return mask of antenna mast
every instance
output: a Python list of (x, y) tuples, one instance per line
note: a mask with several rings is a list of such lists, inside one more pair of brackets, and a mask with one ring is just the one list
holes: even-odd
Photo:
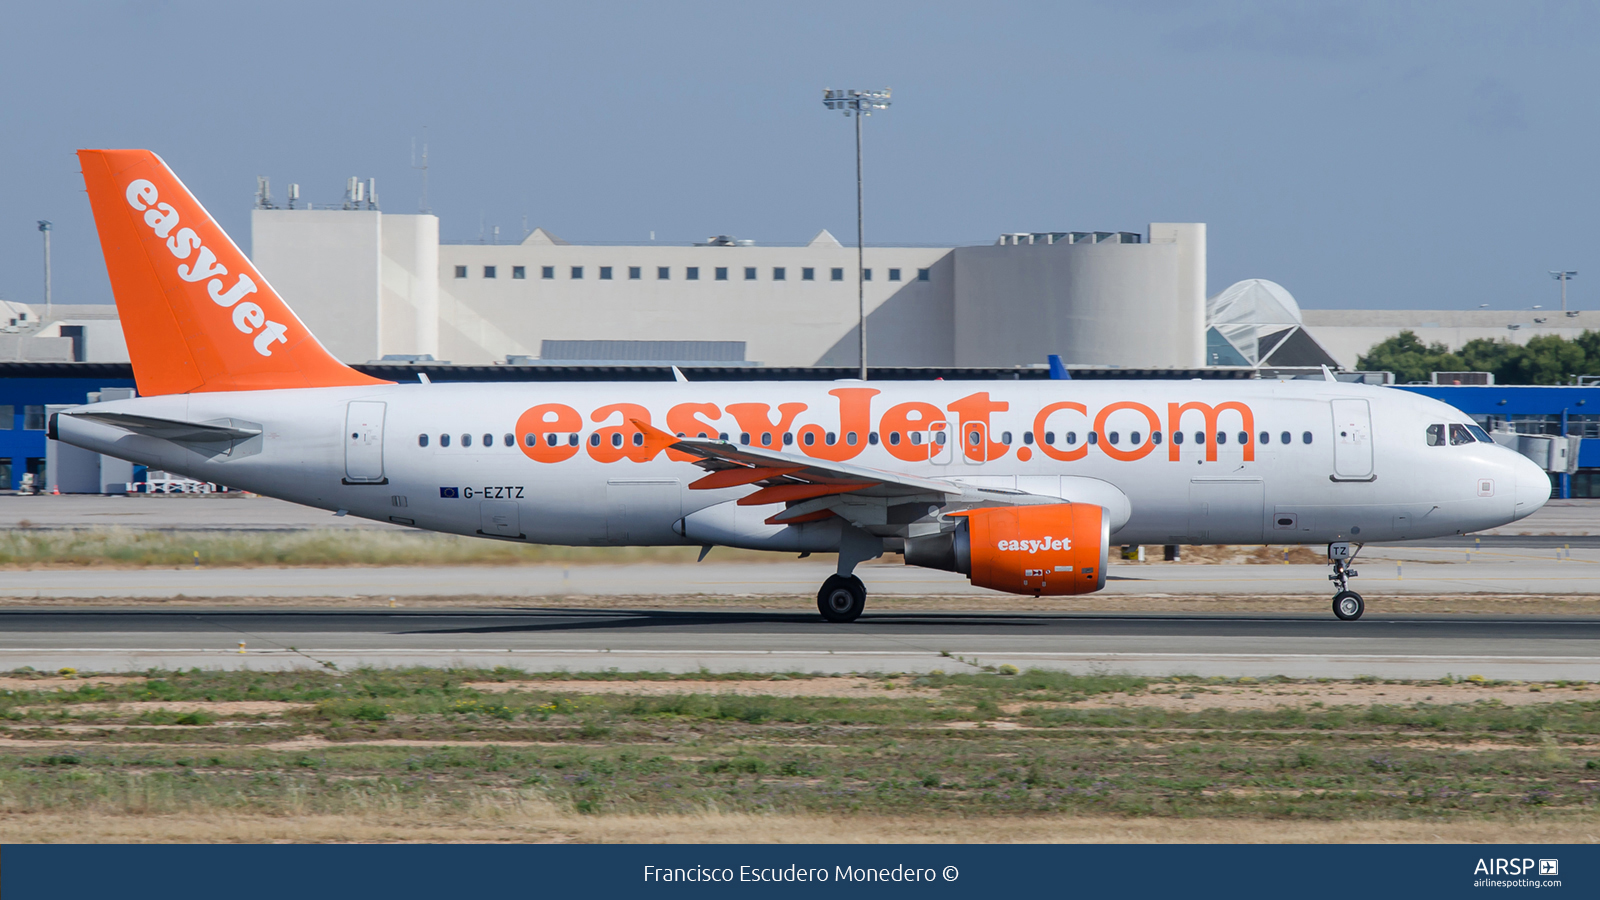
[(420, 214), (431, 214), (428, 195), (428, 144), (424, 140), (421, 156), (421, 164), (417, 165), (416, 146), (416, 139), (413, 137), (412, 148), (412, 168), (421, 172), (421, 196), (419, 210)]

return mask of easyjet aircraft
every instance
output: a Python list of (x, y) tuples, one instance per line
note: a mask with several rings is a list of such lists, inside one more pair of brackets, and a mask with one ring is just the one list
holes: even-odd
[(1510, 523), (1541, 507), (1550, 493), (1546, 474), (1448, 405), (1407, 392), (1327, 381), (1123, 381), (397, 384), (358, 374), (328, 353), (161, 159), (146, 150), (84, 150), (79, 155), (141, 397), (70, 409), (51, 419), (51, 436), (81, 448), (303, 504), (430, 530), (519, 542), (576, 545), (719, 545), (796, 553), (838, 553), (838, 567), (818, 591), (818, 610), (830, 621), (852, 621), (862, 612), (867, 593), (854, 568), (885, 553), (902, 553), (907, 564), (960, 572), (980, 587), (1030, 595), (1087, 593), (1105, 586), (1110, 544), (1329, 544), (1339, 618), (1358, 619), (1365, 604), (1346, 584), (1352, 545), (1457, 534)]

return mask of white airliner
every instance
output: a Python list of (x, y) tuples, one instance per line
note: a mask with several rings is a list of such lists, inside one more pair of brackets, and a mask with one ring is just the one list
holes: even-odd
[(519, 542), (573, 545), (716, 545), (800, 553), (838, 552), (838, 569), (818, 591), (819, 612), (833, 622), (858, 618), (867, 593), (854, 567), (886, 553), (902, 553), (907, 564), (961, 572), (976, 586), (1030, 595), (1087, 593), (1104, 587), (1110, 544), (1328, 544), (1338, 618), (1357, 619), (1365, 604), (1347, 585), (1350, 556), (1362, 543), (1462, 534), (1516, 521), (1546, 503), (1550, 481), (1535, 463), (1497, 444), (1467, 416), (1446, 404), (1407, 392), (1327, 381), (1039, 381), (396, 384), (364, 376), (331, 357), (166, 165), (148, 150), (84, 150), (79, 154), (141, 397), (69, 409), (50, 421), (52, 437), (93, 451), (303, 504), (428, 530)]

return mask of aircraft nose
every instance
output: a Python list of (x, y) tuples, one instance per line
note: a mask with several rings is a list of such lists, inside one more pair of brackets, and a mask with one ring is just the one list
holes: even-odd
[(1514, 518), (1521, 519), (1535, 512), (1548, 502), (1551, 492), (1551, 481), (1548, 474), (1537, 464), (1520, 454), (1516, 454), (1513, 465), (1515, 471)]

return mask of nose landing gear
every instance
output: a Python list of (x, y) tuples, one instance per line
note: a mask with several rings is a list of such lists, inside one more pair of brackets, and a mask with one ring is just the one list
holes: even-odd
[(1328, 546), (1328, 557), (1332, 563), (1335, 572), (1327, 577), (1334, 583), (1337, 591), (1332, 601), (1332, 609), (1337, 618), (1346, 621), (1358, 620), (1364, 612), (1364, 601), (1360, 594), (1348, 589), (1348, 579), (1359, 574), (1352, 566), (1353, 562), (1363, 545), (1358, 544), (1353, 546), (1347, 542), (1335, 542)]

